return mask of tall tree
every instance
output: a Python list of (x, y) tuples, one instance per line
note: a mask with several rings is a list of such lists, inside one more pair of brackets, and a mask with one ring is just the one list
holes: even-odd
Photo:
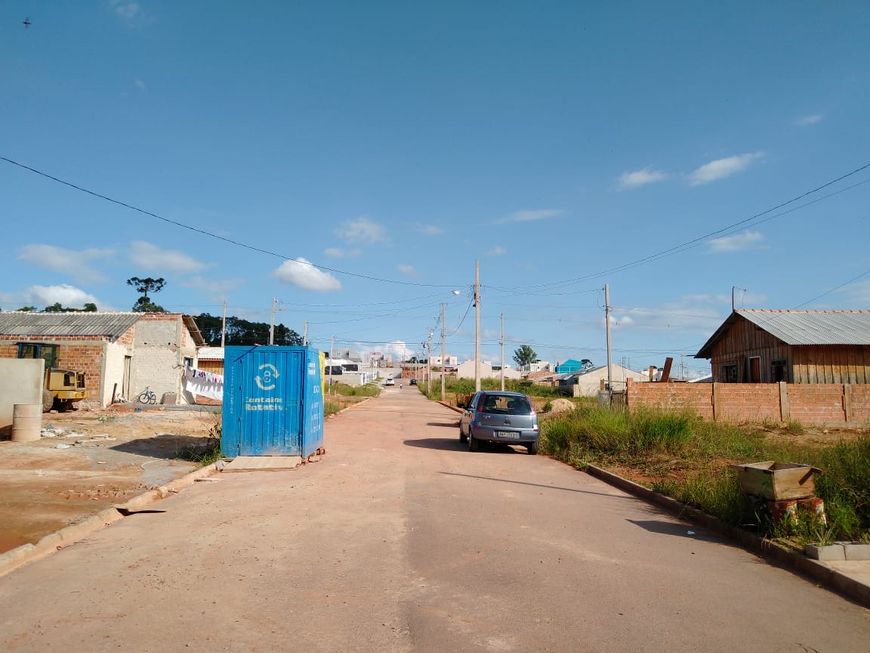
[(538, 359), (536, 352), (528, 345), (525, 344), (514, 351), (513, 359), (519, 367), (525, 367), (537, 361)]
[(148, 277), (144, 278), (132, 277), (127, 280), (127, 285), (133, 286), (141, 295), (134, 304), (132, 310), (135, 312), (165, 312), (165, 309), (150, 300), (148, 293), (156, 293), (163, 289), (166, 284), (165, 278), (154, 278)]

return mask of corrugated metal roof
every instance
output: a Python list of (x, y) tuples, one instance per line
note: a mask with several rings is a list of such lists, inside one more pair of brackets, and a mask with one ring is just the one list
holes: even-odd
[(224, 360), (224, 349), (220, 347), (201, 347), (198, 352), (197, 356), (199, 360)]
[(10, 336), (81, 336), (117, 338), (137, 322), (141, 315), (133, 313), (41, 313), (19, 312), (0, 312), (0, 335)]
[(870, 310), (840, 310), (816, 311), (810, 310), (740, 309), (733, 312), (698, 352), (696, 358), (709, 358), (712, 345), (720, 339), (738, 316), (743, 317), (789, 345), (803, 346), (812, 345), (870, 345)]

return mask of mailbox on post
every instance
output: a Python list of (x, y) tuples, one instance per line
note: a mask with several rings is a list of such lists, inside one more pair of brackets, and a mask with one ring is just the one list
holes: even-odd
[(317, 350), (307, 347), (269, 346), (227, 346), (224, 351), (225, 369), (221, 448), (223, 454), (228, 457), (245, 456), (309, 456), (322, 446), (324, 409), (319, 354)]

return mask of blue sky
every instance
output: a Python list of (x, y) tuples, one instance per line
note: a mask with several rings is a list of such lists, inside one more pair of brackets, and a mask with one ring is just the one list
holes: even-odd
[[(844, 191), (779, 217), (747, 225), (648, 263), (602, 274), (761, 212), (870, 162), (870, 6), (865, 2), (674, 3), (616, 2), (600, 7), (574, 2), (257, 2), (96, 1), (79, 3), (7, 1), (0, 8), (0, 155), (152, 212), (287, 257), (290, 262), (191, 232), (89, 196), (0, 161), (0, 305), (5, 311), (21, 305), (95, 300), (103, 308), (127, 311), (137, 297), (123, 281), (130, 276), (164, 276), (169, 285), (155, 298), (169, 310), (218, 313), (225, 298), (232, 313), (266, 321), (272, 296), (282, 300), (281, 321), (300, 331), (307, 318), (315, 344), (338, 343), (370, 349), (418, 349), (444, 300), (448, 303), (449, 350), (464, 357), (473, 352), (473, 315), (464, 320), (475, 257), (481, 261), (484, 358), (497, 357), (498, 313), (504, 313), (509, 350), (528, 342), (547, 360), (582, 357), (605, 362), (601, 286), (608, 281), (614, 310), (614, 358), (638, 367), (697, 350), (729, 311), (732, 284), (743, 307), (793, 308), (870, 269), (870, 182), (870, 168), (793, 205)], [(808, 308), (868, 308), (870, 279), (866, 276), (811, 303)], [(298, 260), (392, 282), (377, 281), (314, 267)]]

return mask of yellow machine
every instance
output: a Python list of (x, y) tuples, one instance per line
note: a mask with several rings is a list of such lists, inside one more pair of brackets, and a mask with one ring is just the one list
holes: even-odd
[(45, 370), (43, 393), (43, 412), (48, 412), (56, 403), (58, 410), (68, 410), (72, 408), (74, 403), (85, 399), (87, 395), (84, 373), (54, 368), (50, 368)]

